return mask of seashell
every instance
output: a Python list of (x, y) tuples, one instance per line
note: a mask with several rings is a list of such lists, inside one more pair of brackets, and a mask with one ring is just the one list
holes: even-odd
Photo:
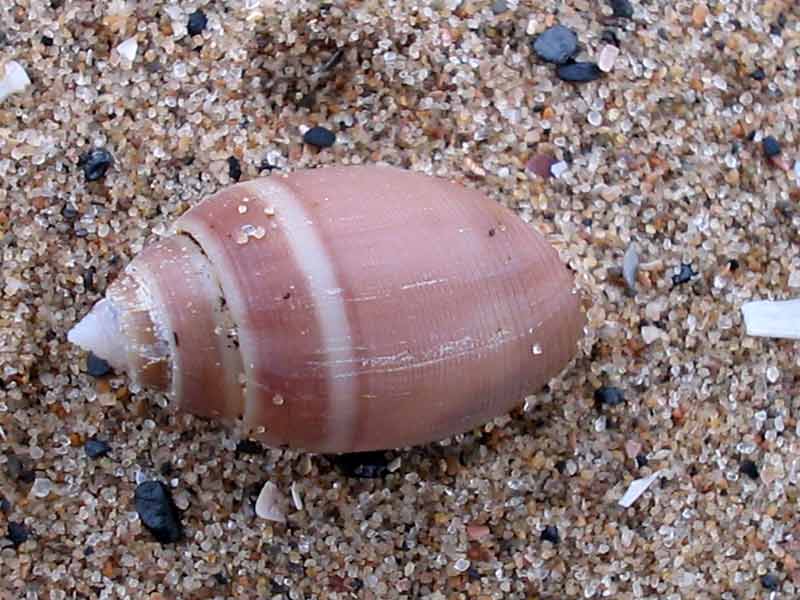
[(352, 452), (423, 444), (464, 432), (512, 409), (563, 369), (575, 353), (584, 322), (572, 275), (542, 236), (507, 209), (478, 192), (441, 179), (385, 166), (322, 167), (235, 184), (200, 203), (176, 221), (173, 234), (143, 249), (88, 315), (69, 332), (69, 340), (101, 357), (143, 386), (167, 392), (177, 408), (200, 416), (241, 421), (271, 447), (289, 446), (317, 452)]

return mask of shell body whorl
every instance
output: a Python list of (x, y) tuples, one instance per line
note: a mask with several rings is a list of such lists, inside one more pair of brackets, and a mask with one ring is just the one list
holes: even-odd
[(505, 208), (476, 192), (440, 179), (387, 167), (332, 167), (268, 177), (234, 185), (201, 202), (177, 220), (174, 234), (145, 249), (108, 290), (127, 346), (131, 375), (145, 384), (170, 391), (180, 408), (205, 417), (242, 418), (249, 427), (263, 427), (264, 442), (322, 452), (356, 451), (421, 444), (467, 430), (509, 410), (559, 372), (573, 356), (584, 321), (570, 273), (543, 237)]

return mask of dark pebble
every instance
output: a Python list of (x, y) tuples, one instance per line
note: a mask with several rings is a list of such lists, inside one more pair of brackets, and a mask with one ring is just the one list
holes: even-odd
[(560, 537), (558, 529), (556, 526), (548, 525), (542, 530), (541, 535), (541, 540), (544, 541), (550, 542), (553, 544), (560, 544)]
[(610, 0), (609, 3), (613, 11), (613, 17), (624, 18), (629, 19), (633, 17), (633, 7), (629, 0)]
[(641, 468), (647, 465), (648, 464), (648, 460), (646, 454), (642, 453), (638, 453), (636, 457), (636, 462), (638, 467)]
[(94, 148), (85, 154), (79, 159), (78, 166), (83, 169), (86, 180), (91, 182), (96, 181), (104, 177), (113, 162), (113, 158), (109, 152), (102, 148)]
[(594, 397), (595, 402), (598, 407), (602, 405), (611, 406), (616, 406), (622, 404), (625, 400), (623, 392), (619, 388), (603, 386), (595, 390)]
[(620, 41), (616, 33), (613, 29), (605, 29), (601, 35), (601, 41), (619, 47), (620, 45)]
[(564, 81), (576, 83), (588, 82), (596, 80), (602, 76), (602, 72), (599, 68), (596, 63), (590, 62), (576, 62), (574, 63), (560, 65), (556, 70), (558, 77)]
[(70, 204), (65, 204), (61, 212), (62, 216), (67, 220), (72, 220), (76, 219), (78, 215), (78, 211), (75, 207)]
[(14, 481), (18, 481), (24, 483), (32, 483), (35, 478), (35, 472), (29, 468), (27, 461), (24, 461), (14, 454), (10, 454), (6, 456), (6, 472), (9, 478)]
[(783, 26), (778, 22), (777, 22), (770, 25), (770, 34), (776, 36), (780, 37), (782, 34), (783, 30)]
[(83, 281), (84, 289), (92, 292), (96, 291), (94, 283), (94, 278), (96, 274), (96, 270), (95, 267), (90, 267), (89, 269), (85, 270), (82, 276)]
[(781, 147), (778, 141), (772, 136), (766, 136), (762, 141), (762, 147), (764, 154), (767, 158), (771, 158), (780, 154), (781, 152)]
[(11, 503), (5, 498), (0, 498), (0, 513), (8, 514), (11, 510)]
[(238, 456), (239, 454), (254, 455), (260, 455), (264, 453), (264, 449), (262, 445), (256, 441), (250, 440), (241, 440), (236, 444), (235, 452)]
[(42, 36), (41, 41), (42, 45), (47, 46), (45, 47), (50, 47), (53, 45), (54, 41), (52, 37), (48, 36)]
[(279, 167), (271, 164), (265, 157), (261, 162), (258, 168), (259, 174), (265, 171), (270, 172), (275, 169)]
[(691, 266), (686, 264), (681, 264), (680, 271), (672, 276), (672, 282), (675, 286), (683, 284), (689, 282), (692, 277), (697, 274), (693, 270)]
[(750, 75), (750, 77), (757, 81), (762, 81), (766, 78), (766, 74), (763, 68), (759, 67), (757, 67)]
[(191, 37), (200, 34), (206, 29), (208, 21), (207, 17), (204, 12), (200, 10), (197, 10), (189, 16), (187, 27), (187, 31)]
[(771, 591), (778, 590), (780, 586), (780, 582), (777, 576), (770, 573), (771, 574), (766, 574), (761, 577), (761, 583), (764, 588)]
[(240, 162), (236, 157), (230, 156), (227, 160), (228, 164), (228, 168), (229, 174), (230, 179), (236, 182), (240, 180), (242, 173)]
[(85, 441), (84, 448), (85, 452), (88, 457), (94, 459), (107, 455), (111, 450), (110, 445), (105, 441), (93, 438)]
[(756, 464), (752, 460), (746, 459), (740, 463), (740, 472), (745, 475), (749, 477), (753, 480), (758, 480), (760, 475), (759, 470)]
[(390, 461), (384, 452), (377, 451), (373, 452), (368, 452), (350, 453), (337, 455), (330, 458), (340, 473), (348, 477), (369, 478), (377, 478), (384, 477), (388, 472), (388, 465)]
[(495, 0), (492, 6), (492, 12), (496, 15), (501, 14), (509, 10), (508, 4), (506, 0)]
[(29, 539), (30, 533), (27, 527), (23, 523), (10, 521), (8, 522), (7, 537), (15, 547), (23, 543)]
[(729, 268), (731, 271), (735, 271), (739, 269), (740, 268), (740, 264), (738, 260), (736, 259), (730, 259), (728, 263)]
[(320, 148), (327, 148), (333, 145), (336, 141), (336, 137), (334, 133), (328, 129), (320, 126), (310, 128), (304, 135), (303, 138), (304, 143)]
[(559, 64), (563, 64), (573, 57), (578, 52), (578, 41), (577, 34), (570, 29), (561, 25), (557, 25), (547, 29), (536, 37), (532, 44), (532, 48), (538, 57), (544, 61)]
[(143, 524), (161, 544), (178, 542), (182, 537), (182, 528), (178, 511), (175, 505), (169, 488), (161, 482), (155, 481), (147, 481), (138, 485), (135, 491), (135, 508)]
[(87, 359), (87, 372), (90, 376), (97, 377), (102, 377), (108, 375), (112, 370), (110, 364), (103, 359), (90, 352)]

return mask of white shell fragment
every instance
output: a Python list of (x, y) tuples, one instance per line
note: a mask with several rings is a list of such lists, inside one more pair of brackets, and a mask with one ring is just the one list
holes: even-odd
[(792, 339), (800, 339), (800, 298), (791, 300), (779, 301), (756, 301), (745, 303), (742, 308), (746, 334), (751, 336)]
[(639, 266), (639, 254), (635, 243), (631, 243), (625, 253), (623, 258), (622, 273), (626, 284), (631, 291), (636, 291), (636, 277)]
[(656, 472), (647, 477), (638, 479), (632, 481), (627, 490), (620, 500), (618, 502), (619, 505), (625, 508), (629, 508), (661, 475), (661, 471), (656, 471)]
[(132, 63), (136, 57), (138, 50), (138, 42), (135, 36), (124, 41), (117, 46), (116, 49), (120, 56)]
[(264, 485), (259, 495), (255, 505), (255, 511), (257, 516), (263, 519), (273, 521), (284, 523), (286, 520), (284, 508), (285, 504), (285, 500), (283, 495), (274, 483), (267, 481)]
[(607, 44), (602, 49), (599, 54), (597, 62), (598, 67), (602, 72), (608, 73), (612, 71), (617, 58), (619, 54), (619, 48), (611, 44)]
[(17, 61), (10, 61), (5, 64), (4, 74), (0, 82), (0, 103), (12, 94), (22, 92), (31, 82), (24, 68)]
[(300, 492), (296, 482), (293, 482), (291, 486), (291, 493), (292, 499), (295, 509), (299, 511), (303, 509), (304, 506)]

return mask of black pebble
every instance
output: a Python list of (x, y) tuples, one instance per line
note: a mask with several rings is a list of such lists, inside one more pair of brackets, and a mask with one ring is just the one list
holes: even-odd
[(240, 454), (253, 455), (260, 455), (264, 453), (264, 449), (262, 445), (256, 441), (250, 440), (244, 439), (246, 440), (241, 440), (236, 444), (235, 452), (238, 456)]
[(672, 282), (675, 286), (683, 284), (689, 282), (690, 280), (696, 273), (692, 270), (691, 265), (681, 264), (680, 271), (672, 276)]
[(750, 75), (750, 77), (757, 81), (762, 81), (766, 78), (766, 74), (763, 68), (759, 67), (757, 67)]
[(53, 45), (54, 41), (52, 37), (46, 36), (42, 36), (41, 41), (42, 45), (47, 46), (45, 47), (50, 47)]
[(0, 512), (1, 512), (5, 514), (9, 513), (11, 509), (11, 505), (9, 501), (5, 498), (0, 498)]
[(633, 7), (629, 1), (630, 0), (610, 0), (609, 4), (612, 8), (614, 17), (623, 18), (629, 19), (633, 17)]
[(10, 521), (8, 523), (7, 536), (14, 546), (18, 546), (28, 540), (30, 534), (28, 528), (23, 523)]
[(228, 164), (229, 176), (233, 181), (238, 182), (240, 179), (242, 174), (240, 162), (236, 157), (230, 156), (227, 160)]
[(762, 141), (762, 147), (765, 157), (770, 158), (779, 155), (781, 152), (781, 148), (779, 142), (772, 136), (766, 136)]
[(304, 135), (303, 138), (304, 143), (320, 148), (326, 148), (331, 146), (335, 143), (336, 137), (334, 133), (326, 128), (319, 126), (310, 128)]
[(86, 290), (95, 292), (94, 279), (96, 272), (95, 267), (90, 267), (89, 269), (85, 270), (82, 276), (84, 288)]
[(84, 448), (85, 452), (88, 457), (94, 459), (107, 455), (111, 450), (110, 445), (105, 441), (93, 438), (85, 441)]
[(594, 397), (595, 402), (598, 407), (602, 405), (615, 406), (622, 404), (625, 400), (623, 392), (619, 388), (603, 386), (595, 390)]
[(35, 478), (35, 472), (29, 468), (27, 461), (23, 462), (23, 460), (13, 454), (8, 454), (6, 457), (6, 472), (10, 479), (24, 483), (32, 483)]
[(175, 505), (168, 487), (159, 481), (147, 481), (138, 485), (135, 491), (135, 508), (143, 524), (161, 544), (178, 542), (183, 534), (178, 511)]
[(770, 573), (771, 574), (766, 574), (761, 577), (761, 584), (765, 589), (773, 591), (779, 589), (780, 583), (778, 577)]
[(549, 28), (537, 36), (532, 45), (532, 49), (540, 59), (557, 64), (563, 64), (573, 57), (578, 52), (578, 41), (577, 34), (570, 29), (561, 25), (556, 25)]
[(741, 462), (739, 471), (754, 480), (758, 480), (760, 475), (759, 470), (756, 464), (752, 460), (746, 459)]
[(388, 465), (390, 461), (384, 452), (377, 451), (373, 452), (363, 452), (342, 454), (331, 457), (332, 462), (342, 474), (349, 477), (368, 478), (379, 478), (385, 476), (388, 472)]
[(615, 31), (611, 29), (605, 29), (601, 35), (601, 41), (619, 47), (620, 45), (620, 41)]
[(646, 454), (642, 453), (638, 453), (636, 457), (636, 462), (638, 467), (641, 468), (647, 465), (648, 464), (648, 460)]
[(187, 27), (187, 31), (191, 37), (203, 32), (206, 28), (208, 20), (204, 12), (200, 10), (197, 10), (189, 16)]
[(729, 260), (728, 265), (731, 271), (735, 271), (739, 269), (740, 265), (739, 261), (736, 259), (733, 259)]
[(96, 181), (104, 177), (113, 162), (113, 158), (109, 152), (102, 148), (95, 148), (80, 157), (78, 164), (83, 170), (87, 181)]
[(560, 544), (560, 537), (558, 529), (556, 526), (548, 525), (542, 530), (541, 535), (541, 540), (550, 542), (553, 544)]
[(78, 215), (78, 211), (73, 205), (69, 204), (65, 204), (61, 212), (62, 216), (67, 220), (72, 220), (76, 219)]
[(87, 359), (87, 372), (90, 376), (97, 377), (102, 377), (108, 375), (112, 370), (110, 364), (103, 359), (90, 352)]
[(261, 162), (258, 168), (259, 174), (265, 171), (270, 172), (278, 167), (273, 165), (272, 165), (265, 157)]
[(558, 77), (564, 81), (576, 83), (588, 82), (596, 80), (602, 76), (602, 72), (599, 68), (596, 63), (590, 62), (576, 62), (567, 64), (561, 65), (556, 70)]

